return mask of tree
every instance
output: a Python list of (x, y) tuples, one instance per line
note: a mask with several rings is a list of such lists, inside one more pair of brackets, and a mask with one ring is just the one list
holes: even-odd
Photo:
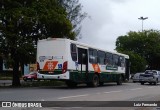
[(67, 14), (65, 9), (61, 6), (57, 0), (1, 0), (0, 3), (0, 55), (7, 61), (11, 62), (11, 63), (13, 67), (13, 76), (12, 85), (15, 86), (20, 86), (19, 71), (19, 65), (22, 64), (20, 65), (26, 64), (32, 61), (35, 61), (36, 55), (36, 48), (37, 40), (40, 39), (51, 37), (57, 37), (75, 39), (75, 33), (71, 30), (73, 29), (72, 24), (68, 18), (67, 19)]
[(142, 32), (129, 32), (127, 35), (121, 36), (118, 37), (116, 43), (116, 50), (119, 51), (123, 52), (124, 51), (133, 52), (131, 53), (136, 54), (142, 57), (146, 60), (147, 64), (148, 65), (150, 69), (160, 69), (160, 43), (159, 45), (160, 39), (160, 32), (156, 30), (146, 30)]
[(138, 72), (142, 72), (145, 71), (147, 63), (145, 59), (139, 55), (130, 51), (124, 52), (124, 51), (122, 52), (128, 55), (129, 55), (130, 59), (129, 57), (131, 63), (130, 70), (131, 73), (134, 74)]
[(82, 21), (87, 15), (87, 13), (83, 12), (82, 11), (82, 6), (79, 2), (79, 0), (59, 0), (59, 3), (65, 8), (67, 13), (67, 17), (71, 22), (73, 26), (73, 30), (76, 34), (76, 36), (78, 36), (81, 30), (81, 26), (80, 24)]

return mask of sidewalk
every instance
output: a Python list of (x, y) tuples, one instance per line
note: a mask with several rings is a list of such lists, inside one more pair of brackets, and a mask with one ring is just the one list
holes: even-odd
[[(0, 87), (11, 86), (12, 84), (12, 80), (0, 80)], [(24, 81), (20, 79), (20, 82), (22, 82)]]
[(8, 86), (12, 85), (12, 80), (0, 80), (0, 86), (5, 87), (3, 86)]

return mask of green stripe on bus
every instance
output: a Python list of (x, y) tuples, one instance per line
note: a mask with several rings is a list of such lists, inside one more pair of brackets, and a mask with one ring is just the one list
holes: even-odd
[[(72, 80), (72, 81), (80, 83), (81, 82), (91, 82), (92, 80), (92, 78), (95, 73), (94, 71), (88, 72), (88, 73), (87, 75), (85, 71), (81, 72), (80, 71), (78, 72), (70, 72), (70, 80)], [(99, 73), (98, 75), (100, 79), (101, 82), (112, 82), (117, 81), (117, 80), (121, 75), (119, 72), (118, 74), (114, 72), (101, 72), (103, 73)]]

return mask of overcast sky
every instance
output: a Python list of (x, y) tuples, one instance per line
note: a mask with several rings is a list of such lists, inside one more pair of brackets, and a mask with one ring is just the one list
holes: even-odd
[(144, 25), (143, 28), (148, 30), (149, 29), (153, 29), (160, 30), (160, 12), (159, 14), (160, 8), (160, 0), (79, 0), (79, 1), (83, 6), (83, 11), (87, 13), (89, 17), (85, 19), (82, 23), (82, 28), (81, 33), (83, 38), (78, 40), (80, 41), (103, 49), (106, 49), (110, 51), (114, 51), (115, 47), (115, 43), (118, 36), (125, 35), (130, 31), (141, 31), (142, 29), (142, 21), (138, 19), (142, 16), (144, 17), (148, 17), (148, 19), (144, 21)]

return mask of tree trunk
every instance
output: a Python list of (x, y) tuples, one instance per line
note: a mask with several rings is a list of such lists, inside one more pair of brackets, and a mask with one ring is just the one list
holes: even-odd
[(24, 64), (25, 63), (21, 62), (21, 75), (24, 75)]
[(0, 71), (4, 70), (3, 69), (3, 60), (1, 56), (0, 58)]
[(19, 87), (17, 86), (21, 86), (20, 82), (19, 73), (19, 61), (16, 59), (14, 59), (13, 69), (13, 73), (12, 86)]

